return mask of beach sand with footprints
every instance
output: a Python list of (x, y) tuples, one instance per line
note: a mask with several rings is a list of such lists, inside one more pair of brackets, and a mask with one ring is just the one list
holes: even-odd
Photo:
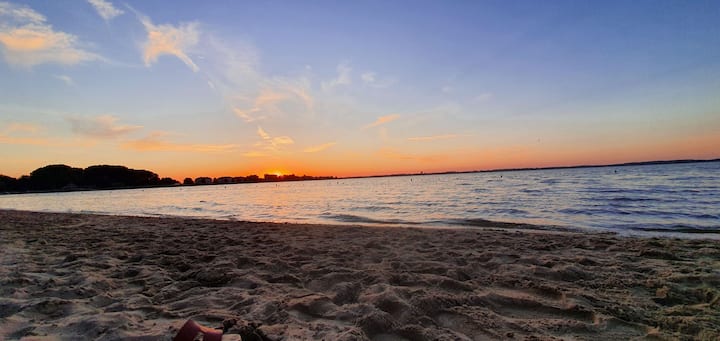
[[(173, 218), (157, 218), (0, 211), (0, 339), (53, 340), (169, 340), (189, 317), (206, 326), (221, 326), (224, 320), (238, 319), (238, 326), (259, 322), (261, 331), (275, 340), (542, 340), (573, 339), (614, 340), (642, 338), (715, 340), (720, 338), (720, 243), (710, 240), (620, 237), (609, 234), (485, 228), (471, 229), (432, 229), (280, 224)], [(231, 328), (223, 340), (240, 340)]]

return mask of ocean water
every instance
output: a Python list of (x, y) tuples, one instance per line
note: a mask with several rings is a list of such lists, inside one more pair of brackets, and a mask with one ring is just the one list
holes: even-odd
[(152, 216), (175, 216), (254, 221), (444, 227), (472, 227), (498, 223), (529, 224), (560, 229), (614, 231), (623, 233), (691, 235), (713, 238), (720, 236), (720, 162), (678, 164), (497, 172), (290, 182), (120, 190), (10, 195), (0, 195), (0, 208), (57, 212), (76, 212)]

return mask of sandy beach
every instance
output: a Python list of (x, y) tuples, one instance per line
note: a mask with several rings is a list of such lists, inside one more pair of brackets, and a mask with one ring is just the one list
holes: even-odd
[(230, 330), (223, 340), (240, 340), (235, 330), (246, 323), (261, 323), (260, 331), (277, 340), (551, 340), (686, 339), (715, 340), (720, 338), (720, 246), (718, 241), (619, 237), (614, 235), (491, 228), (454, 230), (258, 223), (172, 218), (155, 218), (0, 211), (0, 340), (169, 340), (189, 317), (207, 326), (220, 327), (225, 319), (238, 319), (238, 325)]

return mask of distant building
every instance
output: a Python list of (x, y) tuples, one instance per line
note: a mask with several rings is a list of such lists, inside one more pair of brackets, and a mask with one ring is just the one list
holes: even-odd
[(219, 184), (230, 184), (235, 183), (232, 177), (226, 176), (227, 177), (222, 177), (215, 179), (214, 183)]
[(195, 179), (195, 184), (198, 185), (208, 185), (213, 183), (213, 182), (212, 178), (208, 177), (199, 177)]
[(278, 179), (278, 175), (272, 174), (264, 174), (264, 180), (267, 181), (277, 181)]

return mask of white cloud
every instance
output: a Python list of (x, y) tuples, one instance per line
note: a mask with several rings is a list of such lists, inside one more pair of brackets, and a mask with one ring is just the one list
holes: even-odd
[(200, 69), (187, 54), (187, 50), (198, 44), (200, 33), (195, 22), (180, 24), (178, 27), (167, 24), (155, 25), (148, 17), (138, 14), (140, 20), (144, 26), (147, 32), (147, 40), (144, 46), (143, 57), (145, 65), (149, 66), (153, 63), (162, 55), (171, 55), (178, 58), (195, 72)]
[(104, 0), (87, 0), (95, 9), (100, 16), (105, 20), (110, 20), (117, 16), (124, 14), (124, 11), (121, 10), (114, 7), (112, 3)]
[(47, 19), (44, 16), (36, 12), (32, 9), (24, 6), (20, 6), (6, 2), (0, 2), (0, 15), (8, 17), (18, 21), (25, 22), (32, 22), (36, 23), (43, 22)]
[(70, 77), (66, 75), (54, 75), (55, 78), (60, 80), (66, 83), (66, 85), (71, 86), (75, 85), (74, 80)]
[(77, 36), (67, 33), (55, 30), (46, 22), (46, 18), (41, 14), (28, 7), (12, 4), (5, 2), (0, 2), (0, 43), (3, 47), (2, 51), (4, 59), (7, 63), (24, 67), (31, 67), (39, 64), (52, 63), (71, 65), (86, 61), (102, 59), (97, 55), (82, 49)]
[(366, 85), (371, 86), (377, 88), (385, 88), (395, 83), (395, 79), (380, 79), (376, 72), (369, 71), (361, 74), (360, 78)]
[(351, 74), (352, 68), (350, 67), (348, 62), (343, 62), (338, 64), (336, 68), (337, 72), (337, 77), (329, 81), (322, 82), (321, 86), (323, 90), (330, 90), (338, 86), (344, 85), (348, 85), (352, 83), (351, 78)]
[(66, 120), (70, 121), (72, 131), (77, 134), (95, 138), (115, 138), (124, 135), (142, 128), (142, 126), (121, 125), (117, 123), (117, 117), (110, 115), (100, 115), (102, 116), (90, 117), (70, 117)]
[(361, 75), (361, 79), (366, 83), (370, 84), (375, 82), (376, 80), (376, 73), (374, 72), (366, 72), (362, 74)]

